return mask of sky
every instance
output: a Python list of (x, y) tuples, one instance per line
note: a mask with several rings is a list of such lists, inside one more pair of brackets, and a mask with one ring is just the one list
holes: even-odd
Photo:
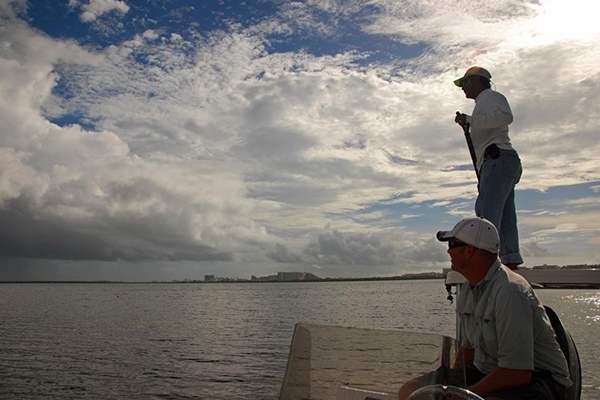
[(600, 124), (600, 3), (595, 0), (490, 0), (483, 3), (471, 0), (299, 0), (203, 1), (181, 0), (0, 0), (0, 280), (94, 280), (139, 281), (203, 279), (205, 274), (244, 279), (287, 271), (311, 272), (321, 277), (366, 277), (437, 271), (450, 266), (446, 248), (434, 235), (473, 213), (477, 182), (461, 128), (453, 122), (456, 110), (470, 114), (474, 105), (452, 82), (475, 64), (489, 69), (495, 89), (507, 97), (515, 118), (509, 129), (512, 142), (522, 160), (524, 173), (515, 193), (524, 266), (600, 263), (600, 143), (598, 139)]

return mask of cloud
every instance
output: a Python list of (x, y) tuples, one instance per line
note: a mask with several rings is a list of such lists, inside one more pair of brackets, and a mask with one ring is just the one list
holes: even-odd
[[(328, 230), (314, 234), (308, 244), (300, 251), (292, 251), (284, 245), (279, 244), (275, 246), (269, 256), (277, 262), (307, 265), (319, 265), (323, 269), (339, 266), (366, 266), (370, 269), (396, 271), (400, 268), (410, 268), (429, 267), (434, 264), (447, 262), (448, 258), (444, 247), (432, 238), (424, 239), (400, 230), (395, 229), (378, 232), (343, 232), (336, 230)], [(364, 271), (367, 275), (370, 271)]]
[(549, 230), (544, 230), (536, 232), (537, 235), (543, 236), (547, 235), (550, 233), (570, 233), (575, 232), (580, 228), (574, 223), (568, 223), (564, 224), (561, 224), (554, 228)]
[[(244, 198), (245, 191), (235, 167), (206, 163), (201, 160), (175, 160), (168, 154), (185, 147), (186, 141), (166, 125), (163, 132), (149, 133), (154, 129), (146, 122), (150, 113), (134, 113), (114, 125), (123, 129), (88, 131), (76, 124), (62, 127), (48, 121), (42, 114), (43, 104), (54, 110), (53, 118), (69, 111), (71, 105), (61, 101), (52, 92), (60, 78), (51, 66), (68, 64), (66, 68), (87, 70), (92, 59), (102, 76), (107, 77), (104, 69), (111, 60), (110, 55), (94, 54), (80, 58), (86, 51), (78, 47), (33, 34), (17, 22), (11, 33), (2, 36), (6, 48), (14, 50), (2, 53), (3, 70), (11, 72), (2, 79), (3, 94), (0, 109), (3, 123), (0, 147), (2, 168), (0, 174), (1, 253), (5, 256), (73, 260), (123, 260), (132, 261), (155, 260), (234, 260), (233, 249), (241, 252), (246, 244), (254, 246), (269, 239), (265, 229), (249, 217), (254, 202)], [(139, 135), (156, 134), (158, 144), (164, 139), (166, 150), (150, 149), (147, 141), (138, 141)], [(91, 107), (105, 107), (97, 93), (85, 93)], [(102, 115), (122, 115), (129, 107), (125, 105), (122, 109), (104, 110)], [(145, 159), (131, 151), (137, 150)]]
[[(85, 24), (101, 19), (108, 25), (102, 46), (83, 45), (72, 39), (54, 39), (29, 26), (19, 17), (26, 9), (2, 8), (6, 24), (1, 29), (0, 76), (0, 216), (11, 223), (0, 230), (5, 245), (0, 250), (5, 256), (47, 259), (144, 261), (255, 262), (314, 265), (333, 272), (348, 264), (363, 272), (368, 264), (391, 274), (401, 268), (432, 268), (448, 261), (443, 248), (429, 238), (439, 222), (470, 215), (477, 187), (461, 130), (452, 123), (456, 110), (470, 111), (473, 106), (450, 82), (475, 63), (491, 68), (497, 89), (507, 95), (516, 117), (510, 135), (525, 164), (519, 190), (548, 192), (553, 187), (600, 181), (597, 133), (600, 71), (595, 61), (600, 54), (596, 24), (585, 19), (583, 26), (557, 37), (549, 23), (565, 5), (562, 1), (492, 1), (483, 9), (468, 2), (374, 1), (365, 7), (356, 2), (276, 3), (279, 13), (243, 22), (231, 17), (210, 32), (193, 23), (181, 31), (120, 1), (69, 1)], [(542, 247), (571, 232), (560, 230), (571, 217), (539, 213), (540, 204), (523, 213), (524, 251), (532, 257), (550, 256)], [(567, 203), (583, 215), (574, 222), (590, 242), (598, 228), (593, 198)], [(119, 17), (129, 13), (143, 28), (121, 32), (128, 22), (102, 18), (114, 10)], [(364, 44), (379, 42), (375, 50)], [(320, 44), (312, 54), (311, 42)], [(323, 230), (328, 223), (337, 228)]]
[[(93, 22), (101, 16), (112, 11), (118, 11), (119, 13), (126, 14), (130, 8), (124, 1), (112, 0), (92, 0), (80, 6), (82, 12), (80, 15), (81, 22)], [(81, 4), (79, 0), (70, 0), (69, 4), (72, 8)]]
[(543, 258), (548, 259), (565, 256), (567, 253), (552, 251), (540, 246), (538, 242), (534, 240), (528, 240), (521, 243), (521, 247), (520, 251), (524, 257), (533, 258)]

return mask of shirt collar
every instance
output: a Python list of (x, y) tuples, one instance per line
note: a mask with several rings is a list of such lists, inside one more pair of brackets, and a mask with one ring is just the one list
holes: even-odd
[(487, 272), (484, 278), (473, 287), (476, 290), (481, 290), (485, 289), (485, 288), (494, 275), (500, 268), (501, 263), (499, 259), (497, 259), (490, 267)]
[(479, 99), (482, 94), (488, 91), (491, 91), (491, 88), (487, 88), (485, 89), (479, 93), (475, 99), (474, 100), (476, 104), (477, 100), (478, 99)]

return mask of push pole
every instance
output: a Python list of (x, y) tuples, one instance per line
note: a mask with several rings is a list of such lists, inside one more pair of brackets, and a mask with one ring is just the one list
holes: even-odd
[[(477, 161), (475, 152), (471, 137), (469, 132), (470, 124), (466, 123), (462, 126), (470, 154), (475, 171), (478, 181), (480, 180), (479, 172), (477, 168)], [(461, 114), (458, 111), (456, 112), (457, 116)]]

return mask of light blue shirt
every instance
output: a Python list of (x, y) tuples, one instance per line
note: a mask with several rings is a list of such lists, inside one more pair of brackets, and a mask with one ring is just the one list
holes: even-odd
[(475, 350), (474, 364), (483, 374), (488, 374), (497, 367), (522, 370), (550, 371), (556, 381), (566, 386), (571, 384), (566, 360), (556, 340), (552, 326), (543, 306), (526, 280), (496, 261), (490, 268), (484, 279), (473, 287), (468, 281), (462, 285), (457, 304), (461, 327), (461, 345), (466, 348)]

